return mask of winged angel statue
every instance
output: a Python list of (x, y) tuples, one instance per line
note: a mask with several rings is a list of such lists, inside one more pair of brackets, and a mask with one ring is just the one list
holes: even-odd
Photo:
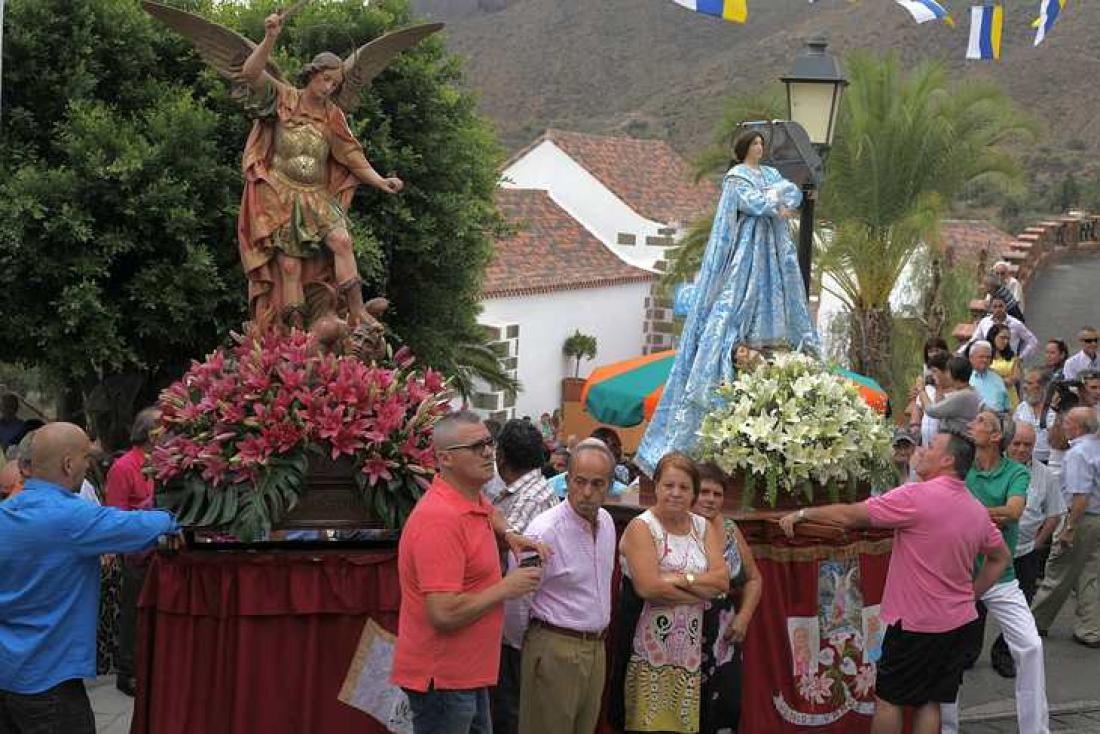
[(356, 187), (362, 183), (394, 195), (403, 189), (401, 178), (380, 176), (367, 159), (362, 148), (349, 129), (345, 114), (359, 106), (361, 90), (390, 64), (394, 56), (444, 27), (441, 23), (414, 26), (386, 34), (356, 49), (346, 60), (330, 52), (321, 53), (299, 71), (296, 85), (289, 82), (269, 58), (285, 21), (304, 4), (303, 0), (286, 10), (266, 17), (264, 41), (257, 45), (233, 31), (197, 15), (153, 2), (142, 2), (146, 11), (189, 40), (204, 60), (232, 83), (234, 95), (254, 121), (241, 161), (245, 181), (238, 221), (239, 252), (248, 281), (250, 316), (258, 329), (325, 326), (380, 339), (381, 325), (376, 318), (385, 308), (384, 298), (365, 304), (346, 213)]

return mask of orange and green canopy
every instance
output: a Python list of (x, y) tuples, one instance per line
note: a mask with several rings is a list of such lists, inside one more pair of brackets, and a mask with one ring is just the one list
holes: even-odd
[(865, 403), (881, 414), (886, 414), (888, 402), (888, 396), (885, 390), (872, 378), (838, 367), (833, 369), (834, 374), (854, 383)]
[[(582, 395), (581, 401), (588, 413), (601, 423), (621, 427), (631, 427), (651, 418), (661, 397), (676, 354), (675, 350), (669, 350), (597, 368), (587, 379)], [(885, 390), (873, 379), (845, 369), (834, 368), (834, 374), (855, 384), (865, 402), (878, 412), (885, 413), (888, 399)]]
[(635, 426), (651, 418), (661, 396), (675, 359), (675, 349), (656, 353), (627, 360), (595, 369), (586, 381), (581, 400), (588, 413), (601, 423), (621, 427)]

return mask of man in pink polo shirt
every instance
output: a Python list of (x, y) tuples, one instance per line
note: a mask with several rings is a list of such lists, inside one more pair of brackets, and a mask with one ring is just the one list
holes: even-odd
[(488, 734), (491, 730), (487, 687), (497, 684), (504, 601), (534, 591), (542, 574), (539, 568), (518, 568), (502, 578), (497, 537), (505, 541), (514, 551), (534, 544), (515, 536), (479, 490), (494, 474), (494, 440), (476, 413), (461, 411), (444, 416), (434, 428), (433, 442), (440, 470), (427, 493), (420, 499), (402, 530), (398, 551), (398, 567), (402, 597), (391, 681), (408, 693), (415, 734)]
[[(781, 518), (780, 525), (788, 536), (793, 536), (796, 523), (808, 521), (836, 524), (848, 528), (874, 527), (895, 529), (894, 541), (882, 603), (882, 620), (888, 624), (876, 679), (876, 705), (871, 734), (901, 734), (904, 707), (914, 708), (914, 734), (938, 734), (941, 727), (940, 704), (954, 702), (963, 675), (965, 630), (977, 617), (975, 601), (990, 588), (1010, 562), (1009, 552), (985, 508), (969, 493), (963, 480), (974, 460), (975, 448), (969, 440), (955, 434), (939, 433), (929, 446), (917, 449), (912, 465), (921, 480), (860, 503), (805, 508)], [(980, 571), (974, 578), (975, 558), (986, 557)]]

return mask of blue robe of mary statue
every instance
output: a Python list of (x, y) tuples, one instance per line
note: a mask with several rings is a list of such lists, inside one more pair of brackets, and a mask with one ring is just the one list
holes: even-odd
[(779, 216), (780, 208), (797, 209), (802, 202), (801, 190), (772, 167), (737, 164), (727, 173), (704, 258), (692, 294), (693, 301), (682, 332), (675, 362), (659, 403), (636, 454), (635, 463), (650, 476), (661, 457), (671, 451), (692, 452), (703, 417), (714, 404), (716, 387), (735, 378), (733, 351), (742, 344), (754, 349), (818, 350), (818, 338), (810, 318), (796, 252), (786, 220)]

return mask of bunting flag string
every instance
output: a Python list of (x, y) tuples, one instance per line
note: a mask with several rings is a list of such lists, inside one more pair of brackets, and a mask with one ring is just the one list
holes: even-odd
[(731, 22), (746, 23), (748, 16), (747, 0), (674, 0), (677, 4), (695, 12), (721, 18)]
[[(970, 30), (966, 54), (966, 59), (985, 60), (1000, 60), (1005, 12), (1002, 0), (983, 0), (984, 4), (970, 6)], [(676, 4), (698, 13), (742, 24), (747, 22), (749, 13), (748, 0), (673, 0)], [(908, 12), (916, 23), (923, 24), (933, 21), (941, 21), (944, 25), (955, 27), (955, 21), (944, 0), (891, 0)], [(1040, 0), (1038, 16), (1030, 25), (1036, 30), (1034, 46), (1041, 45), (1066, 9), (1069, 0)], [(808, 0), (809, 4), (815, 4), (819, 0)], [(4, 3), (0, 0), (0, 9)]]
[(935, 0), (894, 0), (909, 12), (917, 23), (921, 24), (935, 20), (943, 20), (946, 25), (954, 26), (954, 19), (941, 4)]
[(976, 59), (995, 60), (1000, 58), (1002, 32), (1003, 28), (1003, 6), (997, 5), (971, 6), (971, 25), (967, 55), (967, 59)]

